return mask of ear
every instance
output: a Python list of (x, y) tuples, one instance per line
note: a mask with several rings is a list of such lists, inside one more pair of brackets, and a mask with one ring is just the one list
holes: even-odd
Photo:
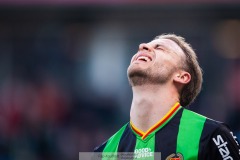
[(188, 72), (184, 71), (181, 71), (179, 72), (174, 75), (174, 79), (173, 80), (178, 83), (182, 84), (186, 84), (190, 82), (191, 78), (191, 76)]

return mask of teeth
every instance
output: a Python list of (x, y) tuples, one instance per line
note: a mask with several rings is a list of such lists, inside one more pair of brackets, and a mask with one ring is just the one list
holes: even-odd
[(144, 56), (141, 56), (136, 59), (138, 60), (143, 60), (147, 62), (151, 60), (149, 58)]

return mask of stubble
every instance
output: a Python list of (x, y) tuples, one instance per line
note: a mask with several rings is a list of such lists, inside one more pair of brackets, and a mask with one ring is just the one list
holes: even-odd
[(140, 67), (135, 67), (129, 66), (128, 71), (128, 76), (129, 84), (132, 86), (152, 85), (156, 85), (163, 84), (167, 83), (171, 78), (173, 74), (176, 70), (176, 68), (167, 68), (158, 64), (154, 64), (154, 66), (150, 68), (144, 69), (138, 68)]

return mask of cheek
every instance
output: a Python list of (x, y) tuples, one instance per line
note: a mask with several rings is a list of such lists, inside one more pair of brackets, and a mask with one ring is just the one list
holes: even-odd
[(174, 57), (168, 56), (165, 56), (161, 57), (157, 57), (156, 59), (156, 63), (161, 65), (162, 66), (168, 66), (176, 64), (176, 59), (172, 58)]
[(156, 67), (158, 71), (163, 72), (176, 69), (178, 65), (177, 61), (170, 60), (168, 59), (161, 59), (163, 60), (159, 60), (156, 64), (155, 62), (155, 67)]

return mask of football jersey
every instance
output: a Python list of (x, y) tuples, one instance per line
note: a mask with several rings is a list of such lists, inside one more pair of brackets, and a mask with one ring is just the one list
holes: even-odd
[[(95, 148), (94, 152), (103, 152), (100, 154), (109, 153), (120, 153), (118, 152), (127, 153), (134, 153), (133, 159), (142, 160), (149, 159), (154, 160), (154, 153), (161, 153), (161, 160), (232, 160), (240, 160), (240, 148), (237, 139), (225, 124), (213, 120), (184, 108), (177, 102), (166, 115), (161, 120), (151, 127), (148, 131), (144, 132), (137, 128), (131, 121), (123, 126), (123, 127), (110, 138), (100, 146)], [(100, 159), (108, 159), (103, 156)]]

